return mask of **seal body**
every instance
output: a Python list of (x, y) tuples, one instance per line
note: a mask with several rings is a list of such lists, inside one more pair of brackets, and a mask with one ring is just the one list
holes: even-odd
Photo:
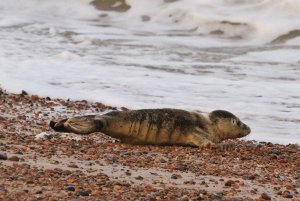
[(176, 109), (144, 109), (140, 110), (120, 111), (115, 111), (102, 115), (95, 115), (76, 117), (62, 120), (58, 122), (51, 121), (50, 125), (54, 130), (64, 132), (73, 132), (79, 134), (87, 134), (95, 132), (101, 132), (126, 143), (137, 144), (168, 145), (182, 145), (200, 147), (222, 142), (222, 140), (242, 137), (250, 133), (250, 128), (239, 120), (238, 118), (229, 112), (222, 110), (217, 110), (211, 113), (207, 117), (199, 113)]

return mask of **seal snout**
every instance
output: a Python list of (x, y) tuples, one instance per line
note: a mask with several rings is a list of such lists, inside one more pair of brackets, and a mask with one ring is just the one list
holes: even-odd
[(251, 133), (251, 130), (249, 126), (245, 124), (244, 123), (242, 127), (244, 131), (242, 134), (242, 136), (246, 136)]
[(249, 126), (245, 124), (245, 129), (248, 135), (251, 131), (251, 130)]

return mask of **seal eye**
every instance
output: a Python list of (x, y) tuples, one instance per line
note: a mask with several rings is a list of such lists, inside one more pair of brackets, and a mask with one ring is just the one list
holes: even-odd
[(232, 119), (231, 121), (233, 125), (237, 125), (237, 120), (236, 119)]

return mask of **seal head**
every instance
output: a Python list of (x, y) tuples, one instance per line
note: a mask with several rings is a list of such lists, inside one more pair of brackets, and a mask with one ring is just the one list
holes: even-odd
[(227, 111), (223, 110), (215, 110), (209, 114), (209, 118), (211, 121), (215, 130), (216, 134), (218, 134), (221, 140), (222, 139), (231, 139), (240, 138), (248, 135), (251, 131), (250, 127), (241, 121), (241, 120), (231, 113)]

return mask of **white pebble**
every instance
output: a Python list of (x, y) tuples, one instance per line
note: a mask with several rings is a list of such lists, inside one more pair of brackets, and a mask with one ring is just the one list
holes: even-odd
[(39, 134), (38, 133), (35, 137), (35, 140), (39, 141), (40, 140), (44, 140), (49, 138), (50, 134), (46, 133), (47, 132), (43, 132)]

